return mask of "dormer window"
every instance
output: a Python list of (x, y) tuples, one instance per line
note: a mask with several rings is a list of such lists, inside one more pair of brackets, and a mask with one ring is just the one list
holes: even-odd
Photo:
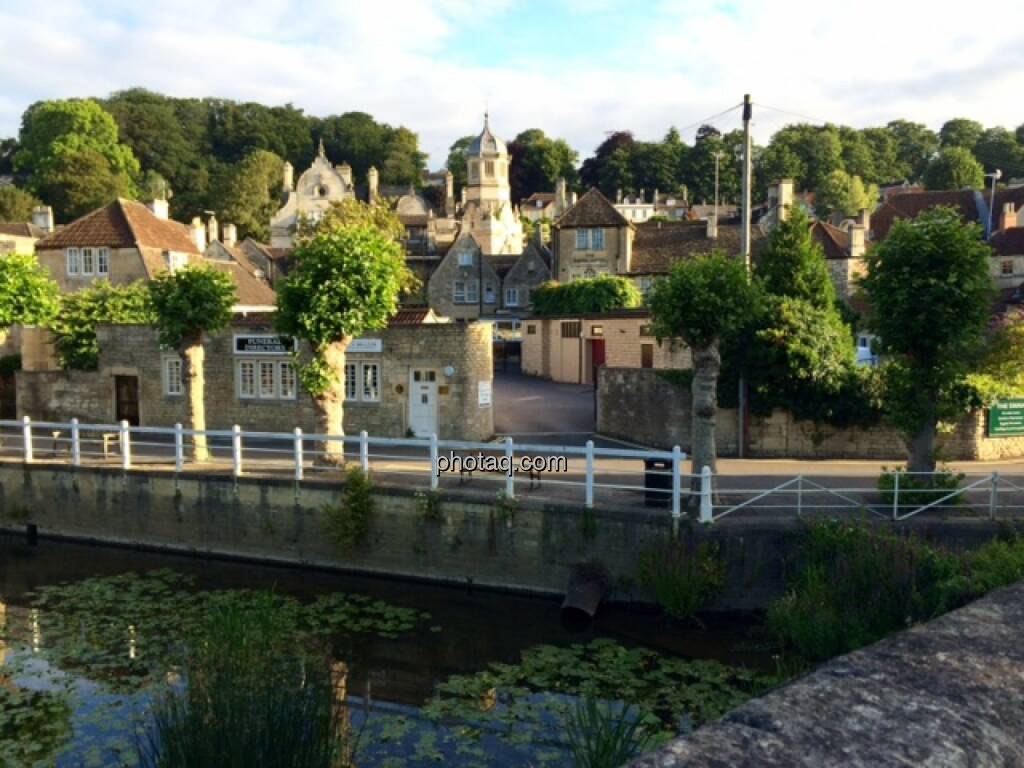
[(180, 269), (182, 269), (188, 265), (188, 259), (187, 254), (169, 251), (164, 251), (164, 257), (165, 263), (169, 271), (173, 273)]
[(462, 267), (471, 267), (473, 264), (473, 254), (470, 252), (462, 252), (458, 254), (458, 265)]

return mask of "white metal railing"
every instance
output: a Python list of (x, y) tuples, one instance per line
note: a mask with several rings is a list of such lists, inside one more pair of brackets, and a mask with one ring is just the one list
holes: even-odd
[[(798, 517), (806, 513), (867, 512), (892, 521), (901, 521), (931, 509), (954, 510), (985, 514), (991, 518), (1001, 514), (1024, 515), (1024, 475), (1017, 477), (998, 472), (957, 475), (956, 488), (948, 487), (949, 472), (932, 472), (882, 471), (891, 478), (891, 488), (879, 488), (879, 476), (850, 476), (826, 479), (820, 476), (813, 479), (801, 474), (766, 488), (723, 484), (723, 480), (737, 480), (714, 475), (705, 466), (701, 479), (699, 521), (708, 524), (742, 509), (767, 514), (781, 510), (787, 515), (795, 511)], [(947, 484), (907, 483), (907, 478), (943, 478)], [(765, 477), (747, 478), (759, 484)]]
[[(686, 455), (676, 446), (670, 451), (596, 447), (591, 439), (583, 447), (516, 443), (510, 436), (499, 442), (444, 441), (433, 435), (428, 438), (377, 438), (363, 431), (356, 435), (307, 434), (299, 427), (287, 433), (242, 430), (237, 424), (229, 430), (194, 431), (177, 424), (172, 427), (134, 427), (123, 421), (117, 424), (86, 424), (72, 418), (68, 423), (37, 421), (25, 417), (20, 421), (0, 421), (0, 456), (13, 453), (27, 463), (44, 460), (69, 461), (75, 467), (89, 461), (120, 465), (122, 469), (171, 467), (176, 474), (185, 471), (190, 447), (197, 435), (207, 438), (209, 458), (202, 463), (202, 469), (228, 470), (238, 478), (251, 471), (263, 474), (286, 473), (298, 483), (316, 474), (338, 469), (321, 461), (328, 452), (323, 447), (332, 443), (349, 460), (356, 460), (362, 469), (378, 475), (404, 476), (435, 491), (441, 487), (481, 480), (511, 500), (522, 494), (534, 499), (583, 504), (589, 508), (599, 501), (622, 506), (636, 506), (639, 500), (653, 499), (656, 505), (668, 507), (674, 519), (680, 519), (693, 479), (682, 470)], [(502, 458), (512, 470), (495, 474), (484, 471), (438, 473), (439, 456), (445, 453)], [(523, 456), (562, 456), (566, 471), (538, 474), (517, 472)], [(648, 468), (645, 461), (661, 461), (661, 468)]]

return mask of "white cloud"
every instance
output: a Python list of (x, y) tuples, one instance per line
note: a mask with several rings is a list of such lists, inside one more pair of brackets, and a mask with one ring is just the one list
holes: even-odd
[[(368, 2), (314, 0), (298, 5), (282, 0), (185, 0), (158, 4), (124, 0), (49, 0), (43, 3), (0, 0), (0, 135), (15, 134), (23, 108), (37, 99), (102, 94), (136, 84), (175, 95), (220, 96), (276, 103), (291, 102), (317, 115), (358, 109), (417, 130), (434, 166), (441, 164), (451, 141), (478, 129), (484, 104), (489, 104), (495, 129), (507, 137), (530, 126), (567, 138), (585, 157), (609, 130), (630, 128), (645, 139), (661, 136), (670, 124), (685, 126), (739, 101), (745, 91), (755, 99), (755, 135), (761, 140), (793, 117), (761, 107), (766, 105), (858, 127), (904, 116), (937, 127), (947, 118), (960, 115), (1010, 127), (1024, 121), (1018, 100), (1024, 84), (1024, 38), (1016, 5), (998, 0), (972, 10), (951, 2), (864, 0), (856, 5), (830, 0), (781, 0), (777, 2), (650, 2), (642, 6), (622, 6), (622, 14), (633, 14), (617, 45), (585, 56), (566, 42), (576, 29), (552, 27), (544, 40), (549, 52), (515, 61), (465, 60), (464, 44), (496, 23), (514, 34), (521, 15), (544, 18), (550, 4), (491, 0)], [(566, 11), (580, 20), (592, 6), (573, 0)], [(733, 114), (720, 124), (727, 129), (738, 124)], [(604, 15), (616, 6), (601, 0)]]

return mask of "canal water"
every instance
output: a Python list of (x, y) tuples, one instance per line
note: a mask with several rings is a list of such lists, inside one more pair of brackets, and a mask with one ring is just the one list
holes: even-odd
[[(169, 587), (199, 593), (228, 590), (268, 590), (306, 605), (330, 595), (346, 595), (361, 605), (390, 606), (415, 612), (414, 626), (399, 626), (397, 631), (349, 633), (337, 647), (348, 670), (351, 705), (364, 725), (361, 767), (414, 765), (572, 765), (558, 719), (543, 711), (545, 703), (572, 701), (572, 688), (549, 682), (554, 678), (536, 666), (546, 657), (559, 667), (573, 666), (573, 657), (614, 681), (615, 665), (651, 671), (653, 691), (657, 680), (675, 675), (700, 687), (704, 672), (718, 680), (739, 670), (734, 688), (702, 710), (698, 688), (691, 700), (671, 696), (659, 705), (669, 731), (691, 727), (721, 704), (755, 694), (773, 667), (769, 653), (756, 644), (757, 617), (735, 615), (704, 617), (704, 626), (670, 624), (656, 612), (617, 605), (603, 607), (593, 624), (581, 629), (562, 625), (558, 599), (498, 593), (465, 586), (439, 586), (392, 579), (226, 561), (45, 540), (30, 548), (21, 537), (0, 535), (0, 695), (0, 765), (108, 766), (133, 765), (138, 732), (153, 696), (145, 685), (131, 691), (131, 677), (114, 684), (66, 649), (88, 647), (90, 625), (87, 619), (74, 646), (48, 647), (50, 628), (58, 627), (60, 604), (39, 607), (39, 590), (93, 580), (88, 599), (125, 617), (124, 656), (133, 660), (147, 652), (140, 627), (165, 625), (132, 618), (133, 606), (111, 602), (110, 590), (124, 589), (123, 574), (174, 576)], [(445, 691), (476, 690), (466, 683), (494, 664), (519, 665), (527, 654), (538, 660), (520, 683), (531, 691), (518, 693), (523, 702), (504, 701), (513, 717), (475, 722), (473, 729), (462, 729), (423, 708)], [(15, 699), (27, 716), (3, 715), (12, 691), (52, 693), (61, 700), (44, 699), (35, 713), (25, 698)], [(58, 735), (41, 726), (41, 734), (20, 725), (54, 718), (45, 707), (66, 713), (67, 725)], [(539, 713), (531, 729), (525, 729), (519, 704)], [(375, 616), (391, 616), (390, 608), (377, 608)], [(446, 712), (458, 719), (458, 707)], [(472, 744), (462, 737), (472, 730)]]

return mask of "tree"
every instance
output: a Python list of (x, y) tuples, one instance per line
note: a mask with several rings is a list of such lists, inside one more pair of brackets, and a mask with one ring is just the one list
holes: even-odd
[[(345, 353), (352, 339), (368, 331), (384, 328), (398, 309), (398, 297), (408, 282), (408, 271), (399, 245), (389, 234), (366, 224), (318, 229), (312, 236), (299, 241), (294, 254), (294, 266), (278, 288), (275, 324), (280, 332), (301, 340), (309, 346), (309, 353), (300, 355), (296, 361), (300, 381), (316, 403), (319, 433), (325, 435), (343, 435)], [(336, 441), (324, 441), (320, 455), (325, 463), (342, 463), (344, 446)]]
[(836, 169), (829, 174), (815, 191), (815, 208), (820, 216), (827, 216), (834, 212), (846, 216), (856, 215), (861, 209), (873, 210), (878, 200), (878, 188), (873, 184), (865, 185), (859, 176), (851, 175), (845, 171)]
[(531, 294), (535, 314), (539, 316), (548, 315), (597, 313), (641, 306), (642, 294), (631, 280), (618, 276), (604, 275), (595, 278), (577, 280), (567, 283), (547, 282), (537, 287)]
[(691, 450), (694, 475), (705, 466), (716, 469), (715, 423), (717, 410), (717, 387), (721, 364), (719, 344), (723, 337), (738, 330), (746, 316), (757, 303), (757, 295), (742, 261), (715, 252), (709, 255), (678, 261), (667, 277), (656, 282), (647, 298), (657, 338), (680, 338), (690, 347), (693, 361)]
[(872, 157), (873, 177), (864, 176), (865, 180), (881, 184), (898, 182), (908, 179), (909, 169), (903, 167), (899, 159), (897, 142), (892, 132), (887, 127), (874, 127), (861, 130), (861, 134), (870, 150)]
[(816, 308), (830, 308), (835, 305), (836, 297), (822, 250), (811, 234), (810, 221), (800, 209), (791, 209), (786, 219), (773, 229), (767, 242), (759, 255), (756, 272), (759, 281), (766, 293), (778, 296), (784, 296), (806, 300)]
[(148, 283), (149, 295), (161, 344), (177, 350), (182, 358), (182, 378), (188, 413), (188, 427), (195, 432), (192, 444), (193, 459), (198, 463), (210, 458), (205, 434), (206, 428), (204, 393), (204, 350), (203, 343), (205, 335), (226, 328), (231, 320), (237, 294), (235, 285), (230, 277), (211, 266), (191, 266), (171, 272), (163, 272)]
[(895, 145), (898, 164), (896, 168), (898, 172), (894, 178), (900, 178), (912, 181), (920, 178), (928, 162), (939, 148), (938, 136), (924, 125), (904, 120), (889, 121), (886, 127), (893, 138)]
[(984, 170), (970, 151), (959, 147), (951, 147), (942, 150), (927, 165), (924, 174), (925, 187), (930, 190), (945, 190), (978, 189), (984, 185)]
[(29, 193), (14, 186), (0, 187), (0, 221), (15, 222), (30, 222), (34, 207), (41, 205), (41, 201)]
[(381, 184), (421, 184), (426, 157), (418, 148), (418, 138), (415, 133), (404, 127), (395, 128), (387, 124), (376, 122), (371, 115), (358, 111), (313, 120), (313, 133), (323, 140), (326, 152), (336, 162), (348, 162), (356, 178), (364, 178), (371, 165), (379, 170)]
[(884, 369), (885, 385), (884, 400), (888, 418), (908, 435), (909, 471), (932, 472), (935, 466), (934, 441), (938, 422), (956, 419), (970, 407), (967, 379), (972, 360), (983, 343), (994, 285), (989, 275), (989, 249), (980, 239), (980, 228), (973, 224), (963, 225), (955, 209), (939, 208), (926, 211), (913, 220), (897, 220), (887, 239), (868, 251), (861, 285), (870, 306), (869, 327), (879, 336), (882, 350), (892, 357)]
[(134, 180), (140, 169), (138, 162), (128, 147), (120, 142), (116, 121), (95, 101), (88, 98), (38, 102), (30, 107), (23, 116), (15, 165), (19, 170), (27, 173), (29, 189), (52, 205), (59, 218), (74, 218), (118, 196), (133, 196)]
[(450, 147), (446, 162), (446, 169), (453, 174), (454, 190), (457, 199), (462, 188), (466, 187), (467, 179), (467, 151), (469, 146), (475, 140), (476, 136), (463, 136), (454, 142)]
[(618, 189), (631, 189), (633, 185), (630, 169), (630, 159), (632, 147), (635, 141), (631, 131), (616, 131), (609, 133), (604, 141), (595, 149), (594, 154), (583, 162), (579, 174), (581, 184), (585, 187), (597, 186), (607, 196), (613, 199)]
[(960, 147), (973, 152), (977, 143), (983, 132), (984, 128), (979, 122), (965, 118), (954, 118), (944, 123), (939, 132), (941, 147)]
[(570, 185), (575, 184), (577, 154), (564, 140), (548, 138), (541, 129), (531, 129), (519, 133), (509, 145), (510, 163), (509, 175), (513, 202), (518, 202), (535, 192), (545, 192), (554, 190), (557, 180), (561, 177), (566, 178)]
[(1000, 169), (1005, 177), (1011, 178), (1024, 174), (1024, 148), (1018, 145), (1015, 135), (1006, 129), (997, 127), (986, 130), (980, 135), (974, 149), (974, 154), (986, 172), (991, 173)]
[(220, 189), (218, 195), (222, 206), (220, 210), (222, 221), (237, 224), (239, 237), (251, 237), (263, 241), (268, 240), (270, 220), (280, 205), (277, 192), (281, 184), (283, 162), (277, 155), (265, 150), (254, 150), (239, 163), (227, 171), (219, 181)]
[(0, 329), (5, 330), (15, 325), (38, 326), (47, 324), (58, 313), (60, 305), (59, 287), (51, 278), (48, 270), (39, 264), (35, 256), (20, 254), (9, 254), (0, 260)]
[(105, 279), (83, 290), (62, 296), (59, 314), (50, 325), (58, 358), (62, 369), (95, 370), (98, 365), (100, 352), (96, 335), (96, 327), (101, 324), (146, 325), (152, 324), (155, 320), (147, 287), (142, 281), (122, 286), (113, 286)]

